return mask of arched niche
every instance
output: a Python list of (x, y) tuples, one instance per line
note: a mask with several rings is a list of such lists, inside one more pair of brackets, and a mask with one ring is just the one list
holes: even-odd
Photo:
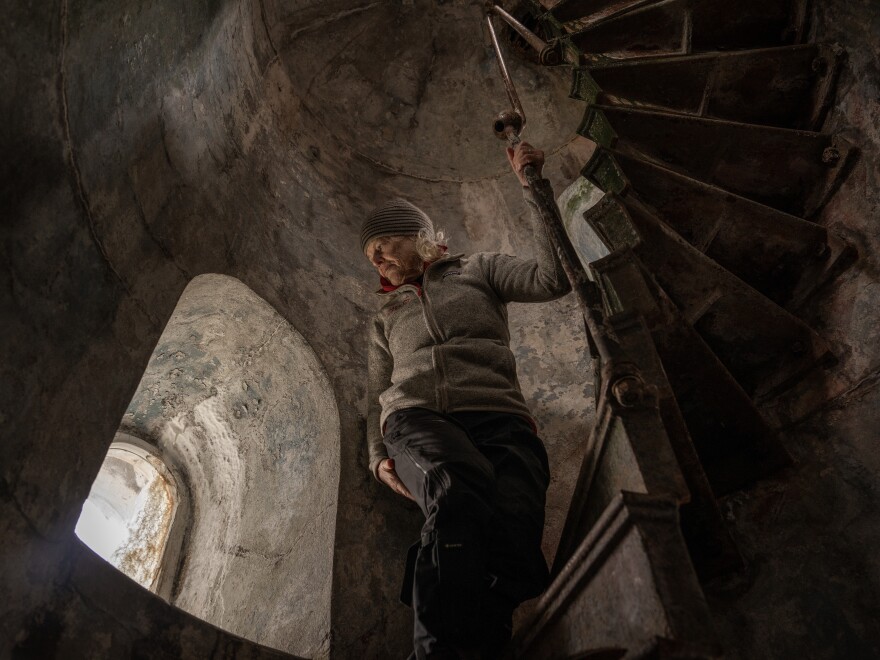
[(187, 286), (160, 338), (125, 415), (111, 451), (118, 451), (120, 438), (143, 444), (166, 466), (185, 503), (185, 514), (172, 525), (168, 550), (155, 591), (180, 608), (229, 632), (274, 648), (309, 657), (324, 654), (329, 637), (333, 547), (339, 467), (339, 417), (331, 384), (317, 356), (300, 334), (266, 302), (238, 280), (224, 275), (201, 275)]

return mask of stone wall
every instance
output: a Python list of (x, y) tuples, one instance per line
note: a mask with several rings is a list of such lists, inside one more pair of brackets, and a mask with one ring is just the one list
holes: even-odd
[[(336, 514), (329, 628), (321, 634), (337, 657), (405, 656), (411, 615), (396, 600), (404, 550), (418, 533), (419, 511), (382, 489), (367, 473), (364, 438), (364, 331), (375, 277), (358, 252), (357, 235), (362, 216), (392, 193), (410, 196), (450, 231), (455, 249), (530, 252), (530, 238), (519, 190), (489, 123), (507, 103), (480, 31), (480, 3), (380, 3), (352, 9), (347, 4), (204, 0), (192, 3), (55, 1), (41, 4), (5, 3), (0, 43), (3, 124), (0, 128), (2, 201), (9, 218), (3, 223), (2, 367), (0, 398), (3, 527), (2, 638), (23, 649), (53, 626), (52, 647), (57, 654), (117, 657), (115, 650), (153, 628), (127, 628), (126, 620), (153, 617), (160, 607), (146, 595), (106, 610), (104, 590), (87, 599), (70, 598), (70, 565), (79, 550), (71, 534), (85, 496), (186, 285), (205, 272), (234, 276), (281, 315), (313, 350), (329, 381), (338, 415), (340, 441)], [(549, 305), (513, 308), (513, 334), (524, 388), (548, 443), (556, 477), (550, 499), (546, 552), (552, 556), (591, 412), (591, 379), (573, 303), (567, 298)], [(548, 169), (559, 190), (578, 173), (571, 136), (581, 108), (568, 100), (565, 76), (513, 66), (531, 122), (527, 134), (550, 153)], [(101, 615), (87, 641), (77, 622), (113, 609), (117, 617)], [(242, 515), (261, 515), (259, 501), (243, 498)], [(211, 604), (185, 589), (180, 594), (187, 605)], [(101, 589), (128, 593), (122, 577)], [(180, 611), (165, 616), (199, 626)], [(234, 618), (247, 617), (243, 603)], [(426, 21), (438, 34), (423, 33)]]
[(880, 541), (880, 508), (878, 431), (880, 424), (880, 309), (877, 304), (880, 245), (880, 58), (876, 45), (880, 28), (880, 8), (875, 2), (816, 1), (813, 24), (816, 40), (841, 43), (849, 55), (838, 84), (836, 103), (825, 128), (840, 132), (858, 147), (861, 155), (841, 187), (824, 210), (819, 221), (857, 247), (860, 259), (813, 302), (806, 320), (831, 343), (840, 362), (829, 370), (823, 390), (814, 391), (817, 400), (830, 399), (784, 432), (784, 441), (796, 464), (792, 468), (745, 491), (725, 498), (724, 507), (748, 566), (743, 574), (708, 585), (706, 590), (729, 658), (864, 658), (880, 656), (880, 557), (876, 550)]
[(190, 282), (163, 333), (122, 422), (123, 429), (150, 442), (185, 488), (190, 516), (174, 524), (186, 525), (180, 565), (164, 567), (176, 574), (171, 601), (180, 608), (223, 629), (274, 648), (309, 657), (327, 655), (329, 645), (331, 576), (340, 444), (338, 414), (329, 380), (315, 354), (282, 317), (241, 283), (226, 276), (202, 275)]

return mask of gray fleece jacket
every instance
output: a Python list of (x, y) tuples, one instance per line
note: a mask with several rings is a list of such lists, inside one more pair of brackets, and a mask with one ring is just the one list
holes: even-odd
[(415, 284), (405, 284), (390, 292), (379, 292), (383, 303), (370, 323), (368, 353), (368, 406), (367, 433), (370, 469), (375, 477), (378, 465), (387, 455), (382, 439), (385, 420), (395, 411), (411, 407), (421, 407), (441, 412), (494, 411), (530, 416), (519, 386), (514, 356), (509, 346), (507, 302), (547, 302), (568, 292), (570, 287), (534, 203), (524, 190), (531, 215), (536, 242), (536, 259), (524, 260), (498, 253), (448, 254), (429, 265), (424, 273), (421, 290)]

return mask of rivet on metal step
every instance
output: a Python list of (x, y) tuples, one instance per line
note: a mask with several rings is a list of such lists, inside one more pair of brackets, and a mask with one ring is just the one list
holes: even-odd
[(811, 67), (814, 72), (820, 75), (824, 75), (826, 73), (828, 64), (827, 60), (823, 57), (817, 57), (812, 60)]
[(550, 43), (540, 51), (539, 58), (541, 64), (545, 66), (557, 66), (563, 62), (563, 55), (561, 47), (558, 43)]
[(612, 392), (617, 400), (622, 406), (629, 407), (636, 405), (641, 401), (645, 393), (645, 384), (641, 379), (634, 376), (625, 376), (616, 381), (612, 386)]
[(822, 162), (827, 165), (831, 166), (836, 165), (840, 158), (840, 152), (837, 148), (833, 147), (828, 147), (823, 150), (822, 155)]

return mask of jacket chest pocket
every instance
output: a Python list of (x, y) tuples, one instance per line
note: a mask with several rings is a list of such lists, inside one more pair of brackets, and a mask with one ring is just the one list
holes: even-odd
[(431, 342), (424, 319), (422, 306), (418, 298), (413, 294), (412, 298), (395, 306), (391, 313), (385, 317), (385, 330), (392, 355), (400, 356), (420, 345)]
[(438, 324), (449, 338), (460, 337), (475, 337), (505, 341), (507, 333), (507, 320), (503, 305), (482, 282), (469, 280), (466, 276), (449, 276), (442, 280), (439, 285), (432, 288), (431, 296), (432, 310)]

